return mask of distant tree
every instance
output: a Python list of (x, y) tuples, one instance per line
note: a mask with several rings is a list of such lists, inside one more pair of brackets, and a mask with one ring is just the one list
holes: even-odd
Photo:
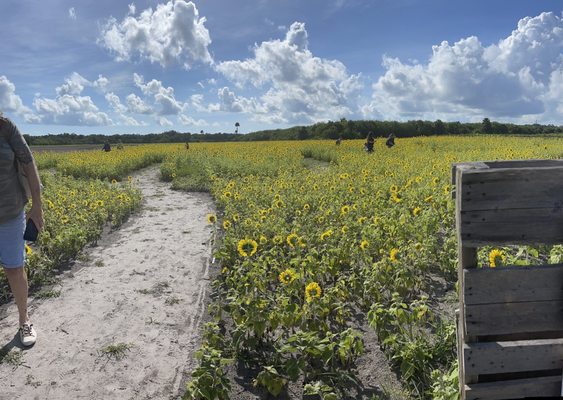
[(309, 133), (306, 127), (303, 126), (299, 128), (297, 136), (298, 140), (305, 140), (309, 138)]
[(235, 125), (235, 133), (238, 133), (238, 128), (240, 127), (240, 123), (238, 122), (236, 122)]
[(481, 125), (481, 133), (485, 134), (489, 134), (493, 133), (493, 130), (491, 122), (489, 119), (490, 118), (484, 118)]
[(434, 133), (437, 135), (442, 135), (446, 134), (446, 131), (444, 123), (439, 119), (437, 119), (434, 123)]
[(204, 131), (202, 130), (200, 130), (200, 134), (204, 134)]

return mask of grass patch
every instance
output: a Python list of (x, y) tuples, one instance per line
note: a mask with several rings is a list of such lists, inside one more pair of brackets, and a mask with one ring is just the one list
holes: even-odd
[(60, 297), (61, 293), (61, 291), (59, 290), (42, 290), (35, 294), (35, 297), (40, 299), (55, 298)]
[(157, 282), (152, 288), (148, 289), (140, 289), (136, 290), (138, 293), (156, 296), (163, 294), (169, 287), (170, 286), (168, 282)]
[(202, 175), (189, 175), (175, 178), (171, 187), (174, 190), (180, 190), (190, 192), (210, 192), (209, 180), (206, 176)]
[(17, 351), (13, 350), (15, 351), (8, 351), (0, 352), (0, 364), (6, 364), (11, 365), (15, 368), (23, 364), (23, 351)]
[(133, 346), (132, 344), (124, 343), (119, 343), (115, 344), (111, 344), (103, 347), (99, 350), (99, 354), (108, 358), (109, 359), (119, 360), (123, 359)]
[(181, 299), (175, 296), (170, 296), (172, 297), (168, 297), (165, 301), (165, 304), (168, 305), (174, 305), (180, 303)]

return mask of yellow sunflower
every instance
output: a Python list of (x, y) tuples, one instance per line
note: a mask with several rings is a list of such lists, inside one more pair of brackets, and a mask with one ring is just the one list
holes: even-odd
[(420, 207), (415, 207), (412, 212), (415, 217), (419, 215), (422, 210)]
[(393, 248), (390, 252), (390, 260), (394, 262), (398, 260), (399, 249)]
[(286, 239), (287, 244), (292, 248), (296, 247), (298, 243), (299, 239), (298, 235), (296, 233), (292, 233), (288, 235)]
[(215, 224), (217, 220), (217, 218), (215, 214), (207, 214), (207, 222), (210, 224)]
[(252, 256), (256, 253), (258, 246), (257, 242), (255, 240), (249, 239), (243, 239), (238, 242), (238, 244), (237, 249), (239, 254), (244, 257)]
[(506, 256), (505, 256), (504, 252), (498, 249), (493, 249), (489, 254), (489, 259), (490, 267), (493, 268), (504, 264), (506, 260)]
[(226, 230), (230, 229), (232, 225), (230, 221), (228, 220), (224, 220), (223, 224), (223, 228)]
[(320, 237), (321, 241), (323, 241), (332, 235), (333, 231), (332, 229), (328, 229), (328, 230), (322, 233)]
[(296, 277), (296, 273), (294, 269), (290, 268), (285, 270), (279, 274), (279, 281), (283, 284), (287, 285), (294, 281)]
[(363, 250), (366, 250), (369, 246), (369, 242), (367, 240), (363, 240), (360, 244), (360, 248)]
[(306, 301), (310, 303), (311, 302), (316, 298), (320, 298), (322, 292), (321, 288), (318, 283), (314, 282), (311, 282), (306, 286), (305, 291)]

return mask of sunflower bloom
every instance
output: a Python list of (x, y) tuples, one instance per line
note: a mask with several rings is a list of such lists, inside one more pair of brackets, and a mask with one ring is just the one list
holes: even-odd
[(230, 229), (232, 225), (230, 221), (228, 220), (224, 220), (223, 222), (223, 226), (224, 230), (226, 230)]
[(217, 218), (215, 214), (207, 214), (207, 222), (210, 224), (215, 224), (217, 220)]
[(27, 254), (31, 254), (33, 252), (31, 248), (31, 247), (26, 244), (25, 245), (25, 253)]
[(341, 213), (342, 215), (346, 214), (350, 211), (350, 207), (348, 205), (344, 205), (346, 206), (341, 207)]
[(493, 249), (489, 254), (489, 258), (490, 268), (494, 268), (505, 263), (506, 259), (505, 253), (498, 249)]
[(389, 257), (392, 262), (396, 262), (398, 259), (399, 250), (395, 248), (393, 248), (390, 252), (390, 257)]
[(294, 269), (290, 268), (285, 270), (279, 274), (279, 280), (282, 284), (287, 285), (294, 281), (296, 277), (296, 273)]
[(283, 243), (283, 237), (280, 235), (275, 235), (272, 240), (274, 244), (279, 245)]
[(415, 207), (412, 212), (415, 217), (419, 215), (421, 211), (422, 211), (420, 207)]
[(333, 231), (332, 229), (328, 229), (328, 230), (322, 233), (320, 238), (322, 242), (323, 241), (332, 235)]
[(258, 245), (256, 241), (251, 239), (243, 239), (238, 242), (238, 244), (237, 249), (239, 254), (243, 257), (248, 257), (253, 255), (257, 252)]
[(363, 250), (366, 250), (369, 246), (369, 242), (367, 240), (363, 240), (360, 244), (360, 248)]
[(309, 304), (311, 302), (316, 298), (320, 298), (322, 292), (321, 288), (318, 283), (314, 282), (311, 282), (306, 286), (305, 291), (306, 300)]
[(291, 234), (287, 236), (286, 241), (288, 245), (292, 248), (294, 248), (297, 246), (299, 239), (298, 235), (295, 233), (291, 233)]

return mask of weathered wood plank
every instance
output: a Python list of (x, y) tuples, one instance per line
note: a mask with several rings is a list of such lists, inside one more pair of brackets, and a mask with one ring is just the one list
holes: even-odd
[(497, 303), (506, 303), (530, 301), (540, 301), (563, 300), (563, 264), (534, 266), (527, 267), (515, 266), (494, 268), (468, 269), (464, 270), (464, 277), (465, 289), (463, 293), (464, 305), (471, 305)]
[(499, 335), (530, 332), (531, 333), (559, 331), (563, 331), (563, 301), (559, 300), (555, 301), (548, 301), (492, 304), (470, 305), (466, 305), (465, 309), (466, 327), (467, 336)]
[(563, 369), (563, 338), (558, 339), (527, 340), (506, 342), (472, 343), (463, 345), (463, 357), (465, 369), (465, 373), (477, 375), (521, 372), (528, 371), (541, 371), (559, 369)]
[(464, 245), (480, 246), (484, 245), (527, 244), (536, 243), (553, 244), (563, 242), (563, 209), (503, 209), (482, 211), (460, 212), (461, 223), (459, 227), (459, 234)]
[(463, 211), (500, 209), (509, 208), (561, 208), (563, 188), (563, 167), (550, 167), (538, 169), (525, 168), (521, 169), (493, 169), (463, 170), (463, 185), (457, 187), (458, 194), (463, 193), (463, 201), (461, 205)]
[(561, 390), (561, 376), (546, 377), (514, 380), (466, 385), (465, 390), (465, 400), (498, 400), (519, 399), (529, 397), (548, 397), (559, 398)]

